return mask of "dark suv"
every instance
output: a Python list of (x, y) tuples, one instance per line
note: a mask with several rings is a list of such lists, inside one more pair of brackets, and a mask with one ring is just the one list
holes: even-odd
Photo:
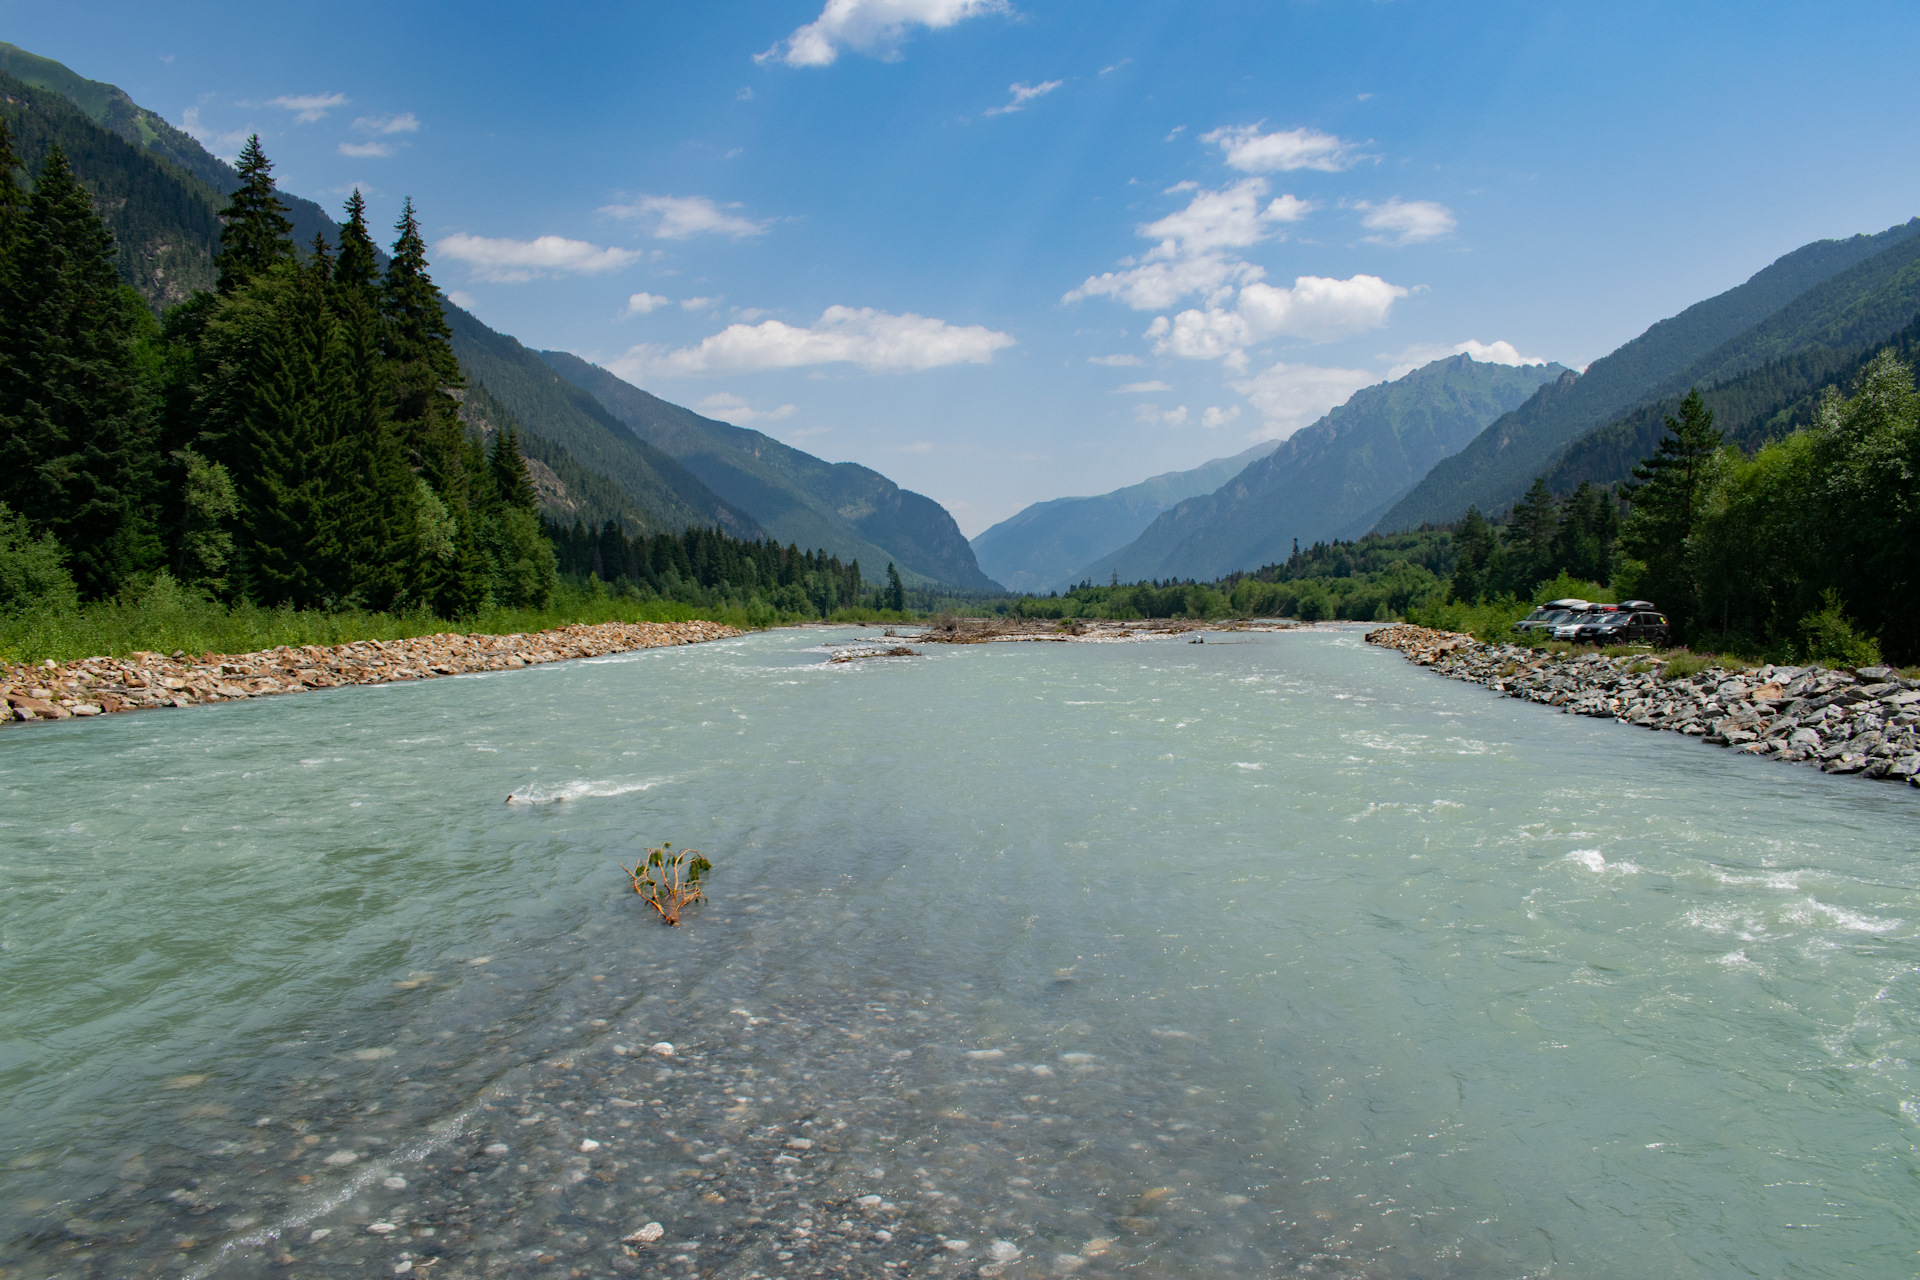
[(1670, 627), (1665, 617), (1649, 608), (1639, 608), (1646, 602), (1632, 601), (1612, 612), (1590, 616), (1583, 620), (1571, 638), (1577, 643), (1592, 643), (1600, 645), (1635, 644), (1666, 645), (1670, 639)]

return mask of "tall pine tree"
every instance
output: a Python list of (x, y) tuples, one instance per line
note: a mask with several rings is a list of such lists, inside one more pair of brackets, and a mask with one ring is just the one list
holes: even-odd
[(218, 269), (218, 293), (229, 296), (257, 276), (292, 257), (291, 225), (285, 205), (279, 200), (272, 177), (272, 165), (262, 152), (257, 134), (250, 136), (242, 150), (238, 171), (241, 182), (221, 215), (224, 225), (216, 265)]
[(148, 314), (137, 295), (122, 286), (115, 271), (113, 238), (57, 145), (46, 156), (20, 223), (0, 306), (0, 500), (27, 517), (36, 533), (52, 532), (66, 550), (82, 594), (108, 595), (158, 553), (142, 520), (145, 482), (154, 469), (135, 343)]
[(1724, 439), (1697, 390), (1691, 390), (1679, 408), (1679, 415), (1665, 417), (1666, 432), (1653, 455), (1632, 470), (1638, 483), (1621, 487), (1632, 506), (1620, 532), (1621, 549), (1628, 560), (1623, 567), (1633, 593), (1649, 597), (1685, 629), (1694, 615), (1697, 589), (1688, 565), (1687, 543), (1699, 518), (1711, 475), (1712, 462)]

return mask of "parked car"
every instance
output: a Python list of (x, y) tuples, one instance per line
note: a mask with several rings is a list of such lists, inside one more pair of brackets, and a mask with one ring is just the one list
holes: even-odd
[(1553, 638), (1565, 641), (1578, 641), (1583, 638), (1582, 632), (1596, 628), (1607, 619), (1620, 612), (1620, 606), (1613, 604), (1589, 604), (1586, 608), (1555, 627), (1553, 631)]
[(1547, 602), (1516, 623), (1514, 629), (1523, 636), (1532, 633), (1552, 633), (1553, 628), (1569, 620), (1575, 615), (1588, 607), (1588, 602), (1578, 599), (1568, 598)]
[(1629, 609), (1623, 605), (1611, 607), (1610, 611), (1587, 614), (1570, 628), (1562, 627), (1558, 637), (1580, 643), (1591, 643), (1599, 645), (1634, 644), (1666, 645), (1669, 641), (1670, 629), (1667, 619), (1659, 613), (1640, 609)]

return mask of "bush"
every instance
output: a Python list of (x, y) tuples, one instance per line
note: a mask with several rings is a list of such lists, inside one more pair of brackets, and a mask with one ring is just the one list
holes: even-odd
[(13, 513), (4, 503), (0, 503), (0, 612), (16, 612), (34, 608), (71, 609), (77, 602), (76, 584), (65, 563), (65, 553), (50, 532), (35, 540), (24, 516)]
[(1823, 593), (1823, 607), (1804, 616), (1799, 623), (1801, 655), (1808, 661), (1843, 667), (1878, 666), (1883, 662), (1880, 647), (1875, 638), (1861, 633), (1854, 623), (1844, 614), (1838, 591), (1830, 588)]

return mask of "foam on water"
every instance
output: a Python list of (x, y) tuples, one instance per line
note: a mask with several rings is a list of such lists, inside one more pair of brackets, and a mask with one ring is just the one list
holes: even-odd
[(623, 782), (577, 780), (549, 786), (528, 786), (510, 793), (506, 800), (507, 805), (522, 806), (540, 805), (591, 798), (610, 798), (649, 790), (672, 779), (656, 778)]

